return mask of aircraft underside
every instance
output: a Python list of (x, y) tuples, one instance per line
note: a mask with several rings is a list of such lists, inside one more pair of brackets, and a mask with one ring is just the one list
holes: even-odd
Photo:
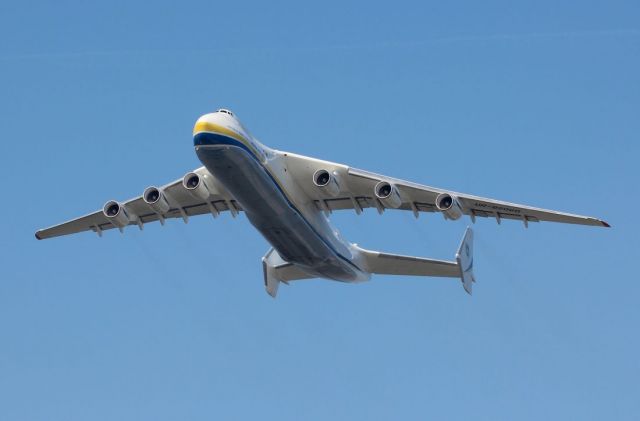
[(345, 282), (355, 281), (362, 278), (362, 271), (347, 259), (336, 252), (327, 240), (322, 237), (287, 199), (274, 179), (249, 152), (240, 147), (229, 145), (217, 145), (215, 136), (201, 134), (206, 139), (199, 139), (200, 145), (196, 149), (197, 156), (205, 166), (239, 202), (253, 226), (259, 231), (285, 261), (299, 266), (309, 273), (317, 276)]

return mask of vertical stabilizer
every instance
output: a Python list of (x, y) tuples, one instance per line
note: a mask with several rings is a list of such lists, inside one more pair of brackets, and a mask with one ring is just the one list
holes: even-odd
[(306, 272), (301, 268), (293, 264), (286, 261), (279, 255), (275, 249), (271, 248), (262, 259), (263, 267), (264, 281), (266, 292), (275, 299), (277, 293), (279, 284), (282, 282), (286, 284), (290, 281), (313, 278), (314, 276)]
[(460, 271), (460, 275), (463, 286), (466, 292), (471, 295), (472, 291), (472, 284), (476, 281), (473, 272), (473, 230), (468, 227), (464, 235), (456, 256), (456, 260)]

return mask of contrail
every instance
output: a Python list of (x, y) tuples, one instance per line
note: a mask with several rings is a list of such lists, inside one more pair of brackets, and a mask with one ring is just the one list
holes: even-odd
[(101, 57), (131, 55), (159, 55), (182, 54), (223, 53), (244, 53), (297, 52), (311, 52), (389, 48), (396, 48), (419, 47), (442, 44), (454, 44), (489, 41), (513, 41), (555, 39), (571, 39), (595, 37), (635, 37), (640, 36), (640, 29), (607, 29), (599, 30), (552, 32), (503, 33), (484, 35), (470, 35), (433, 38), (413, 41), (384, 42), (353, 44), (296, 47), (292, 46), (272, 47), (236, 47), (193, 49), (151, 49), (129, 50), (107, 50), (64, 52), (41, 52), (37, 53), (0, 55), (0, 61), (12, 61), (50, 59), (66, 59), (84, 57)]
[(634, 29), (619, 29), (617, 30), (602, 30), (580, 31), (550, 32), (514, 33), (506, 33), (487, 35), (479, 35), (446, 37), (430, 39), (421, 41), (392, 44), (388, 44), (391, 46), (413, 46), (443, 43), (460, 43), (480, 41), (517, 41), (533, 39), (558, 39), (581, 38), (603, 36), (636, 36), (640, 35), (640, 30)]

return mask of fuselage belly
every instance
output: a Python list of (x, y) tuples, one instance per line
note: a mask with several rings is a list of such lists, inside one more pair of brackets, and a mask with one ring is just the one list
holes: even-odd
[(282, 258), (303, 268), (312, 275), (348, 282), (363, 280), (363, 272), (345, 255), (337, 250), (334, 243), (335, 239), (329, 238), (312, 225), (286, 194), (279, 181), (269, 171), (256, 155), (243, 143), (216, 133), (200, 132), (194, 138), (197, 155), (207, 169), (241, 205), (247, 217), (252, 224), (274, 248)]

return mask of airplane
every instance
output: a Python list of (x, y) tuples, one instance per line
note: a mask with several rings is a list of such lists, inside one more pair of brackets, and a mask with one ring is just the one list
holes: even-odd
[(123, 202), (111, 200), (100, 210), (79, 218), (35, 232), (38, 240), (92, 230), (100, 236), (107, 230), (136, 225), (142, 230), (144, 224), (157, 221), (163, 225), (167, 219), (182, 218), (186, 224), (190, 217), (210, 213), (215, 219), (221, 212), (229, 212), (235, 218), (241, 211), (272, 246), (262, 259), (265, 291), (275, 299), (280, 284), (302, 279), (319, 278), (345, 282), (360, 282), (369, 280), (372, 274), (459, 278), (465, 291), (470, 294), (475, 280), (473, 269), (473, 230), (467, 227), (454, 260), (448, 261), (386, 253), (364, 249), (346, 241), (330, 223), (329, 217), (333, 211), (350, 210), (360, 214), (367, 208), (375, 208), (380, 215), (388, 209), (410, 211), (417, 219), (420, 213), (440, 211), (446, 220), (457, 220), (466, 214), (474, 224), (478, 217), (494, 218), (499, 225), (503, 219), (520, 220), (527, 228), (530, 222), (543, 221), (609, 227), (609, 223), (596, 218), (565, 213), (469, 195), (410, 182), (358, 169), (345, 165), (272, 149), (259, 142), (230, 110), (220, 109), (202, 116), (196, 121), (193, 131), (195, 152), (203, 166), (162, 187), (150, 186), (139, 196)]

